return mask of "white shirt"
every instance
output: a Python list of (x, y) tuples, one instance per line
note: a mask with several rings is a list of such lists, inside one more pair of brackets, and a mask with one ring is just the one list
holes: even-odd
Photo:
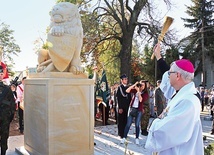
[[(24, 95), (24, 85), (23, 84), (21, 84), (17, 86), (17, 90), (16, 91), (17, 92), (17, 102), (22, 102), (24, 98), (23, 94)], [(22, 90), (20, 89), (21, 86)], [(23, 90), (23, 91), (22, 91)]]
[(135, 95), (135, 99), (133, 103), (132, 107), (137, 108), (138, 108), (139, 104), (139, 96), (137, 92)]
[(196, 95), (195, 83), (191, 82), (180, 89), (173, 99), (169, 103), (167, 107), (166, 106), (167, 111), (164, 118), (160, 119), (155, 119), (150, 127), (149, 132), (145, 146), (145, 148), (153, 152), (158, 152), (158, 155), (202, 155), (204, 154), (202, 130), (201, 122), (200, 117), (200, 112), (201, 106), (200, 101)]

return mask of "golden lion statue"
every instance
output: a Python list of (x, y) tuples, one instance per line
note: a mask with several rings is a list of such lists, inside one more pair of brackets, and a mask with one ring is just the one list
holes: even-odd
[(52, 9), (50, 13), (51, 18), (50, 29), (47, 36), (47, 40), (48, 50), (42, 49), (38, 51), (38, 63), (37, 72), (71, 72), (75, 74), (79, 74), (83, 72), (83, 68), (81, 67), (80, 54), (83, 41), (83, 30), (77, 6), (71, 3), (67, 2), (62, 2), (55, 5)]

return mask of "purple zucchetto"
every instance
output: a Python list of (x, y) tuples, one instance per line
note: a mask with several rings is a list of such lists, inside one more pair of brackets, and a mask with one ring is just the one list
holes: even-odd
[(175, 61), (175, 64), (181, 69), (190, 73), (194, 73), (194, 67), (192, 63), (190, 61), (186, 59), (182, 59)]

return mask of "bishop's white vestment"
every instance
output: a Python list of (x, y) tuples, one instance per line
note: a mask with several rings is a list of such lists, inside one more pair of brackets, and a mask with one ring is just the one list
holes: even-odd
[(158, 152), (158, 155), (202, 155), (204, 154), (202, 130), (201, 122), (200, 117), (200, 112), (201, 106), (199, 98), (195, 95), (197, 92), (195, 86), (196, 85), (192, 82), (182, 87), (179, 91), (172, 99), (168, 104), (165, 110), (164, 117), (161, 119), (158, 118), (154, 120), (150, 128), (149, 127), (149, 132), (145, 146), (145, 148), (152, 152)]

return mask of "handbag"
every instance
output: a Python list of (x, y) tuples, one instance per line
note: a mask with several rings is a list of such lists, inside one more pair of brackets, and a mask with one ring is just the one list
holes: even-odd
[(131, 107), (130, 110), (129, 115), (133, 117), (136, 117), (138, 113), (138, 108), (135, 108)]

